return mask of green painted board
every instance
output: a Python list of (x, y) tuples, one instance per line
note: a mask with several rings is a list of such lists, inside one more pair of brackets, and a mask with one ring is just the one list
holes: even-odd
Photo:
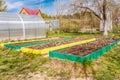
[(77, 56), (75, 55), (62, 53), (54, 51), (50, 51), (49, 53), (49, 57), (52, 58), (56, 58), (65, 60), (69, 60), (75, 62), (83, 62), (87, 60), (95, 60), (100, 57), (100, 56), (104, 54), (113, 47), (117, 45), (120, 41), (120, 40), (117, 40), (117, 41), (110, 44), (94, 52), (92, 52), (92, 53), (85, 56)]

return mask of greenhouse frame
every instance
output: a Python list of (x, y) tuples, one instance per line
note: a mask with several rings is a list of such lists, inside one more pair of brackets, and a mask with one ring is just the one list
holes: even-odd
[(24, 15), (12, 13), (6, 13), (2, 12), (1, 14), (0, 12), (0, 40), (13, 40), (26, 39), (37, 38), (46, 37), (46, 29), (48, 25), (46, 23), (43, 19), (43, 18), (39, 16), (29, 15)]

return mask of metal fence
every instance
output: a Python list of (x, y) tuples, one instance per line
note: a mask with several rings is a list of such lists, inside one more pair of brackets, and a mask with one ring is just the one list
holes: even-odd
[(58, 28), (60, 24), (59, 25), (59, 20), (51, 20), (50, 23), (50, 27), (53, 28)]
[(46, 31), (47, 25), (43, 19), (41, 17), (37, 16), (32, 16), (24, 15), (9, 13), (0, 13), (0, 40), (10, 40), (23, 39), (38, 38), (42, 37), (46, 37)]
[(59, 25), (59, 20), (49, 20), (51, 21), (46, 21), (46, 25), (47, 24), (49, 28), (58, 28), (60, 24)]

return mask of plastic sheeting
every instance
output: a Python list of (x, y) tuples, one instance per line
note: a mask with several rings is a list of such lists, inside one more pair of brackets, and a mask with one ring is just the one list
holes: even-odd
[(106, 52), (110, 49), (115, 46), (119, 43), (120, 43), (120, 40), (119, 40), (115, 42), (110, 44), (107, 46), (103, 47), (103, 48), (96, 51), (92, 53), (87, 55), (88, 56), (77, 56), (75, 55), (62, 53), (54, 51), (50, 51), (49, 53), (49, 57), (52, 58), (56, 58), (65, 60), (69, 60), (75, 62), (83, 62), (87, 60), (94, 60), (101, 56), (102, 55), (106, 53), (104, 52)]
[(23, 39), (38, 38), (42, 37), (46, 37), (46, 31), (47, 25), (43, 19), (39, 16), (22, 15), (18, 14), (10, 13), (0, 13), (0, 40), (10, 40)]

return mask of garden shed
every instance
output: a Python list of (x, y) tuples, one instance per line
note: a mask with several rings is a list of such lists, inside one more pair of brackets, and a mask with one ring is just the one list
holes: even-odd
[(37, 38), (46, 37), (46, 31), (47, 25), (43, 19), (41, 18), (43, 17), (39, 17), (34, 15), (24, 15), (12, 13), (6, 13), (2, 12), (1, 14), (0, 12), (0, 40), (13, 40), (26, 39)]

